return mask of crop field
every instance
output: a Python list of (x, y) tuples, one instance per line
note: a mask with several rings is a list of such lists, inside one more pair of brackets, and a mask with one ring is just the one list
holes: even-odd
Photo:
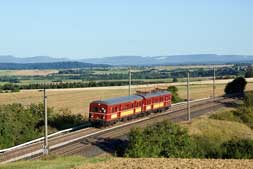
[[(91, 101), (104, 99), (128, 95), (128, 86), (118, 86), (120, 87), (114, 86), (116, 87), (104, 87), (88, 88), (66, 89), (55, 89), (47, 90), (48, 100), (48, 106), (53, 107), (60, 112), (63, 109), (69, 109), (72, 113), (77, 114), (81, 114), (87, 117), (89, 104)], [(38, 90), (25, 90), (15, 93), (0, 93), (0, 104), (20, 103), (26, 105), (33, 103), (39, 103), (43, 101), (43, 92)], [(212, 96), (212, 84), (203, 84), (199, 85), (195, 84), (190, 86), (190, 90), (191, 100), (196, 99), (208, 97)], [(166, 89), (168, 85), (162, 84), (164, 85), (154, 85), (143, 87), (133, 86), (132, 93), (138, 90), (144, 91), (148, 91), (155, 88), (162, 88)], [(187, 91), (185, 85), (180, 85), (176, 87), (180, 90), (178, 92), (181, 98), (186, 99), (186, 95)], [(218, 96), (224, 94), (224, 90), (225, 84), (216, 84), (216, 95)], [(253, 90), (253, 83), (248, 83), (247, 90)]]
[(59, 71), (57, 70), (0, 70), (0, 76), (45, 76), (53, 73), (57, 73)]

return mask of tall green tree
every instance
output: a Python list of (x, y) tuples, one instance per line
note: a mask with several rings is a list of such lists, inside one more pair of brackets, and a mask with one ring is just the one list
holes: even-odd
[(247, 82), (245, 79), (246, 78), (240, 77), (235, 78), (232, 82), (230, 82), (228, 83), (225, 88), (225, 93), (228, 94), (244, 93), (244, 92)]

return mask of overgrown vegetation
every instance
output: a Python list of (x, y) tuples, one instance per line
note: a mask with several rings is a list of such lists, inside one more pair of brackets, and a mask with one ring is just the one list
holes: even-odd
[(198, 152), (195, 151), (195, 144), (188, 134), (186, 130), (173, 123), (165, 121), (152, 126), (148, 127), (143, 130), (139, 129), (140, 128), (133, 129), (129, 135), (129, 144), (125, 156), (130, 157), (172, 157), (179, 158), (177, 157), (185, 158), (194, 157), (198, 157)]
[[(153, 125), (144, 129), (137, 128), (132, 130), (129, 135), (129, 143), (125, 152), (125, 156), (130, 157), (159, 157), (200, 158), (220, 158), (253, 159), (253, 141), (250, 136), (244, 137), (227, 137), (221, 130), (222, 137), (226, 137), (231, 139), (224, 139), (216, 140), (219, 139), (219, 135), (212, 137), (208, 137), (204, 134), (205, 135), (189, 135), (187, 131), (176, 124), (166, 121)], [(226, 121), (234, 121), (245, 126), (249, 130), (253, 129), (253, 93), (246, 93), (242, 104), (236, 110), (215, 114), (208, 117), (211, 119)], [(212, 133), (215, 135), (215, 132)]]
[(247, 93), (246, 93), (243, 100), (243, 104), (239, 106), (236, 110), (232, 111), (230, 111), (218, 114), (213, 114), (215, 115), (210, 116), (210, 118), (221, 120), (225, 120), (232, 121), (240, 122), (245, 124), (251, 128), (253, 129), (253, 92), (249, 92)]
[[(1, 105), (0, 108), (0, 148), (5, 148), (20, 144), (31, 140), (39, 137), (43, 135), (44, 117), (42, 112), (44, 108), (42, 104), (32, 104), (26, 107), (20, 104), (11, 104), (7, 105)], [(61, 129), (78, 125), (86, 123), (84, 118), (80, 115), (72, 115), (69, 111), (65, 111), (61, 114), (55, 113), (53, 108), (48, 108), (48, 112), (49, 132), (52, 132)]]
[(205, 137), (190, 136), (186, 130), (178, 125), (167, 121), (165, 121), (152, 126), (148, 127), (144, 129), (137, 128), (132, 130), (129, 135), (129, 142), (126, 150), (124, 156), (129, 157), (157, 157), (196, 158), (253, 158), (253, 141), (249, 139), (235, 139), (229, 140), (221, 144), (210, 139)]

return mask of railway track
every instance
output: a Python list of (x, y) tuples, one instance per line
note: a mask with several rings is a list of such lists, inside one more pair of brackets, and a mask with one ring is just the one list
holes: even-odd
[[(119, 123), (111, 127), (98, 129), (99, 128), (89, 127), (76, 131), (55, 137), (49, 139), (50, 153), (60, 155), (65, 155), (80, 154), (88, 156), (96, 155), (102, 152), (101, 149), (106, 151), (110, 151), (110, 147), (113, 147), (113, 141), (119, 141), (118, 137), (119, 138), (125, 135), (130, 131), (132, 127), (144, 127), (166, 119), (172, 120), (176, 122), (186, 120), (186, 111), (187, 107), (185, 102), (178, 104), (174, 104), (171, 109), (165, 112), (161, 113), (155, 113), (148, 116), (133, 120), (126, 123)], [(0, 163), (5, 163), (25, 159), (37, 159), (42, 157), (43, 153), (43, 141), (39, 141), (39, 142), (22, 147), (14, 150), (5, 152), (0, 155)], [(195, 117), (210, 111), (223, 107), (225, 103), (231, 102), (234, 100), (229, 98), (219, 97), (214, 100), (210, 98), (196, 101), (192, 101), (191, 106), (192, 113), (192, 117)]]

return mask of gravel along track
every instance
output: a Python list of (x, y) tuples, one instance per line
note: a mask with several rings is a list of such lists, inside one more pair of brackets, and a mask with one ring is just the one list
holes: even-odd
[[(168, 119), (175, 121), (181, 121), (186, 120), (186, 104), (180, 104), (172, 107), (172, 109), (166, 112), (153, 114), (149, 116), (145, 117), (125, 123), (119, 123), (111, 128), (101, 129), (91, 127), (66, 134), (55, 137), (49, 139), (49, 145), (51, 148), (58, 144), (75, 139), (76, 140), (68, 144), (49, 150), (53, 154), (62, 155), (66, 155), (81, 154), (87, 156), (94, 156), (102, 153), (105, 151), (110, 151), (111, 147), (113, 147), (114, 141), (119, 142), (118, 138), (126, 135), (130, 131), (132, 127), (144, 127), (163, 120)], [(218, 108), (225, 106), (224, 103), (233, 101), (233, 99), (225, 98), (218, 98), (214, 103), (212, 99), (198, 102), (195, 102), (191, 104), (192, 117), (198, 116), (205, 113)], [(43, 146), (43, 142), (39, 142), (12, 151), (6, 152), (0, 155), (0, 163), (14, 158), (22, 156), (29, 153), (41, 150)], [(36, 159), (41, 157), (42, 153), (41, 152), (34, 155), (24, 159)], [(83, 138), (88, 135), (90, 137)]]
[(227, 160), (205, 159), (184, 159), (162, 158), (131, 158), (133, 159), (125, 158), (113, 158), (107, 161), (91, 164), (91, 163), (81, 166), (80, 166), (75, 169), (98, 169), (96, 168), (103, 169), (123, 169), (127, 168), (136, 169), (145, 169), (149, 168), (154, 169), (203, 169), (201, 168), (208, 169), (253, 169), (253, 160)]

